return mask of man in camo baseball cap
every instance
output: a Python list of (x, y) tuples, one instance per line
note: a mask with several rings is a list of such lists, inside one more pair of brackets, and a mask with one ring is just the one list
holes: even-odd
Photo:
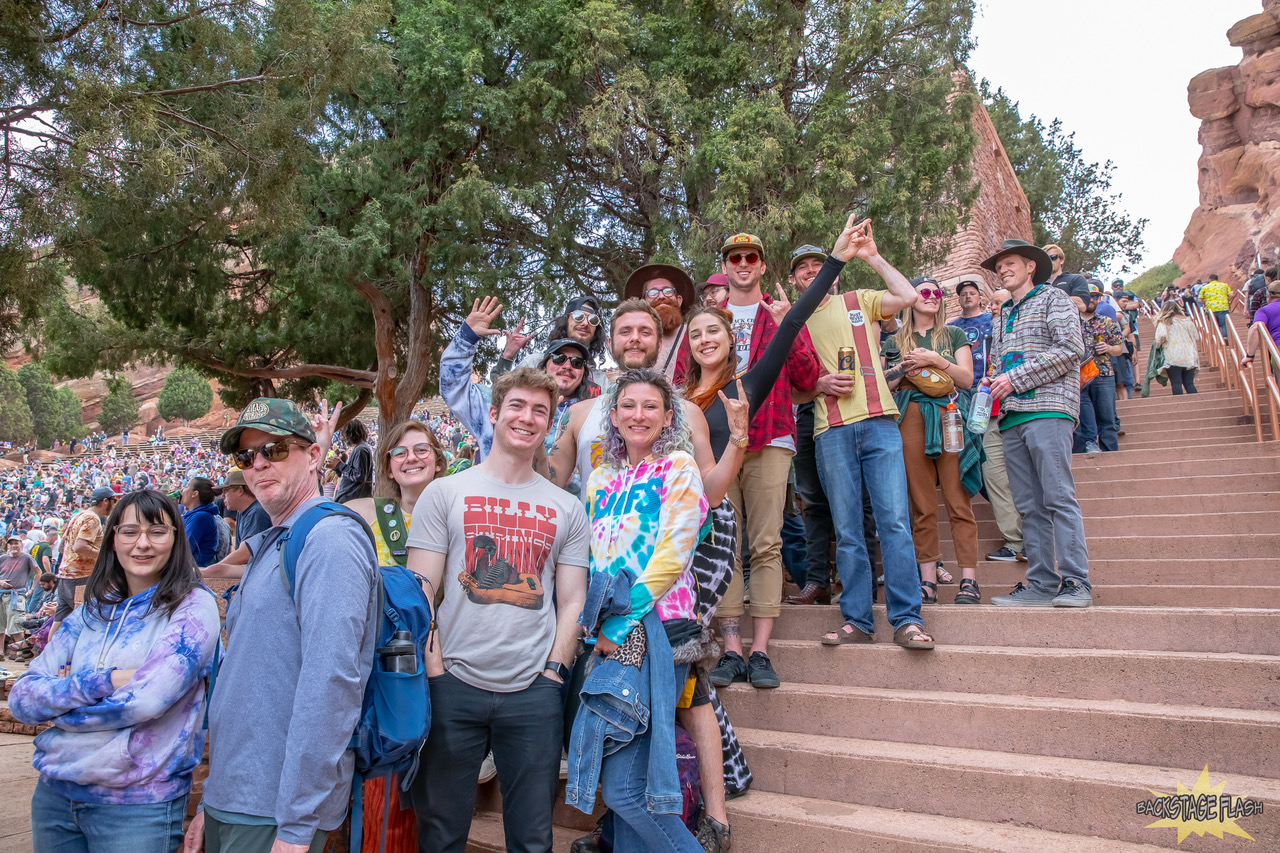
[(221, 436), (219, 447), (222, 453), (229, 454), (238, 450), (239, 435), (246, 429), (253, 428), (272, 435), (283, 436), (293, 435), (312, 443), (316, 443), (316, 435), (306, 414), (292, 401), (276, 398), (258, 398), (250, 402), (240, 414), (234, 426)]

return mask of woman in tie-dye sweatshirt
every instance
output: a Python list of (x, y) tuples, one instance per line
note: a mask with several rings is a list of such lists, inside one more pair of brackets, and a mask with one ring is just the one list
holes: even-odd
[(75, 610), (9, 693), (11, 715), (25, 724), (53, 723), (36, 738), (33, 764), (41, 775), (31, 804), (34, 852), (82, 848), (94, 853), (122, 850), (178, 849), (193, 771), (203, 755), (205, 686), (220, 636), (219, 612), (214, 596), (203, 584), (187, 543), (180, 513), (173, 502), (156, 491), (133, 492), (122, 498), (107, 520), (101, 550), (85, 591), (85, 604)]

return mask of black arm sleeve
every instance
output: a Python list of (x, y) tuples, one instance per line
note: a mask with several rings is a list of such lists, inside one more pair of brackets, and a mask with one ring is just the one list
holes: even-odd
[(819, 272), (808, 288), (786, 314), (777, 331), (757, 363), (742, 376), (743, 390), (747, 395), (749, 406), (748, 423), (753, 420), (762, 402), (767, 398), (770, 388), (775, 384), (796, 339), (808, 319), (819, 306), (846, 264), (833, 257), (828, 256)]
[(494, 382), (499, 377), (511, 371), (514, 366), (514, 360), (499, 357), (491, 371), (491, 375)]

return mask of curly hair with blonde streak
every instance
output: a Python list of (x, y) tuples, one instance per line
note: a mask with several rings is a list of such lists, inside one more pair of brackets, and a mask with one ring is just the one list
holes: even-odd
[[(663, 400), (665, 410), (673, 412), (672, 422), (662, 430), (651, 451), (653, 457), (660, 458), (677, 451), (683, 451), (692, 454), (692, 435), (687, 419), (672, 386), (663, 374), (650, 368), (633, 368), (625, 371), (618, 376), (609, 392), (608, 407), (610, 412), (616, 411), (619, 399), (627, 387), (638, 384), (647, 384), (658, 390)], [(616, 468), (630, 467), (629, 455), (624, 441), (611, 417), (606, 420), (606, 427), (602, 452), (602, 464)]]

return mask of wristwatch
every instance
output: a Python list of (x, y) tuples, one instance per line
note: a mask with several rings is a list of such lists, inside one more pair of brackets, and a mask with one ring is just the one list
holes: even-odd
[(552, 660), (548, 660), (544, 666), (544, 670), (549, 670), (556, 673), (560, 677), (563, 682), (567, 683), (571, 674), (569, 667), (562, 663)]

